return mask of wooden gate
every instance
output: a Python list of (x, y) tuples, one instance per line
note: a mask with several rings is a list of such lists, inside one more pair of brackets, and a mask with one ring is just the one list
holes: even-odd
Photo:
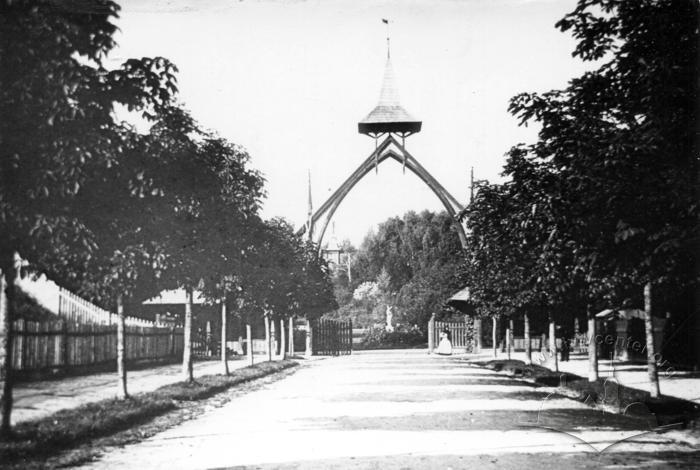
[(312, 332), (312, 347), (313, 355), (329, 355), (334, 356), (351, 354), (352, 348), (352, 321), (332, 320), (319, 319), (311, 322)]

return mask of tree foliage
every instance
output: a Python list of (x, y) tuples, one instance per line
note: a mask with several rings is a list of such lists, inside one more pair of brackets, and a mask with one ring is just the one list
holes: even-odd
[(114, 165), (120, 159), (125, 130), (114, 119), (113, 109), (116, 104), (144, 113), (156, 112), (169, 102), (175, 89), (174, 66), (162, 58), (129, 59), (119, 69), (107, 71), (101, 62), (114, 44), (112, 36), (116, 28), (112, 22), (119, 8), (113, 1), (84, 2), (85, 9), (73, 9), (70, 3), (17, 1), (0, 3), (0, 28), (3, 32), (0, 48), (0, 73), (2, 86), (0, 92), (0, 135), (2, 139), (0, 166), (0, 226), (3, 268), (9, 269), (9, 258), (16, 252), (56, 278), (70, 282), (95, 246), (94, 238), (81, 219), (83, 207), (74, 203), (88, 179)]
[(641, 307), (643, 284), (660, 286), (663, 299), (685, 294), (697, 283), (698, 223), (698, 77), (699, 9), (697, 1), (645, 0), (630, 2), (619, 0), (581, 0), (573, 11), (556, 24), (560, 30), (572, 33), (578, 44), (572, 55), (596, 64), (596, 69), (570, 81), (566, 88), (542, 93), (523, 93), (512, 98), (509, 110), (524, 124), (537, 124), (540, 128), (535, 144), (514, 146), (507, 155), (504, 184), (479, 186), (475, 200), (464, 213), (471, 231), (465, 276), (474, 299), (484, 313), (511, 315), (533, 303), (553, 309), (567, 305), (596, 305)]
[(259, 311), (281, 317), (303, 315), (311, 319), (337, 308), (327, 265), (323, 259), (319, 257), (317, 247), (303, 239), (285, 219), (275, 218), (266, 222), (256, 248), (258, 264), (250, 285), (246, 290), (252, 303), (258, 307)]
[[(446, 213), (433, 213), (425, 211), (419, 214), (410, 211), (402, 217), (394, 217), (380, 224), (375, 232), (368, 234), (352, 260), (353, 283), (346, 288), (352, 292), (364, 283), (375, 283), (379, 294), (371, 299), (356, 299), (342, 307), (338, 315), (355, 316), (354, 321), (361, 320), (358, 324), (383, 322), (387, 307), (393, 307), (395, 322), (408, 325), (417, 325), (424, 330), (431, 315), (442, 311), (444, 301), (461, 287), (457, 269), (463, 256), (460, 242), (451, 219)], [(336, 283), (344, 287), (348, 277), (336, 277)]]
[[(285, 223), (263, 224), (258, 214), (264, 193), (262, 175), (249, 167), (250, 158), (245, 150), (200, 127), (192, 116), (176, 104), (176, 67), (164, 58), (129, 59), (113, 71), (105, 68), (102, 60), (115, 45), (113, 37), (119, 6), (110, 0), (67, 1), (0, 1), (0, 79), (0, 153), (0, 267), (7, 281), (8, 313), (4, 316), (2, 342), (4, 354), (3, 431), (8, 431), (11, 405), (11, 344), (16, 254), (31, 262), (32, 269), (110, 309), (128, 297), (135, 305), (169, 287), (200, 288), (211, 302), (238, 296), (247, 285), (262, 290), (247, 293), (260, 304), (280, 315), (308, 313), (313, 316), (333, 306), (326, 267), (316, 260), (314, 248), (297, 239)], [(151, 122), (151, 130), (144, 135), (117, 118), (119, 108), (134, 112)]]

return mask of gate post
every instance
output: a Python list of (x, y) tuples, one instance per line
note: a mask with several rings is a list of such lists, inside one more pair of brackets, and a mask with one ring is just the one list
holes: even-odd
[(313, 336), (313, 330), (311, 321), (307, 319), (307, 323), (306, 346), (305, 356), (312, 356), (313, 354), (312, 340)]
[(431, 355), (434, 349), (434, 332), (435, 314), (433, 313), (429, 321), (428, 326), (428, 353)]

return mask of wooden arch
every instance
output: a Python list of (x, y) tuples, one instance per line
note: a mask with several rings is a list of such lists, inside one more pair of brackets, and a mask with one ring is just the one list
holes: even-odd
[[(466, 235), (465, 228), (459, 221), (457, 216), (464, 208), (403, 146), (393, 135), (389, 134), (376, 149), (314, 213), (301, 232), (307, 232), (307, 237), (320, 247), (327, 228), (335, 212), (343, 200), (356, 184), (377, 165), (385, 160), (391, 158), (403, 164), (427, 185), (439, 199), (455, 223), (462, 247), (466, 249)], [(400, 155), (394, 151), (394, 147), (402, 154)]]

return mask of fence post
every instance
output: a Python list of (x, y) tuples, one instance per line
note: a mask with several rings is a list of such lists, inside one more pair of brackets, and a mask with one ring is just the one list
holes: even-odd
[(92, 356), (91, 358), (91, 362), (94, 363), (97, 361), (97, 355), (96, 336), (98, 329), (97, 329), (95, 324), (91, 324), (93, 325), (90, 325), (90, 332), (91, 352)]
[(68, 367), (68, 360), (69, 356), (68, 351), (68, 324), (67, 320), (61, 320), (60, 349), (60, 365), (64, 367)]
[(475, 346), (475, 353), (480, 353), (482, 349), (482, 319), (479, 317), (474, 317), (474, 324)]
[(26, 343), (27, 338), (25, 334), (24, 334), (26, 330), (25, 325), (25, 321), (21, 319), (15, 321), (14, 336), (14, 340), (18, 343), (19, 347), (17, 370), (21, 370), (24, 369), (26, 362), (26, 349), (27, 351)]
[(176, 344), (175, 331), (176, 329), (174, 325), (170, 327), (170, 334), (169, 339), (170, 345), (169, 343), (170, 356), (175, 357), (176, 355)]
[(435, 345), (434, 344), (434, 338), (435, 318), (435, 314), (433, 313), (429, 321), (428, 326), (428, 354), (432, 354)]

